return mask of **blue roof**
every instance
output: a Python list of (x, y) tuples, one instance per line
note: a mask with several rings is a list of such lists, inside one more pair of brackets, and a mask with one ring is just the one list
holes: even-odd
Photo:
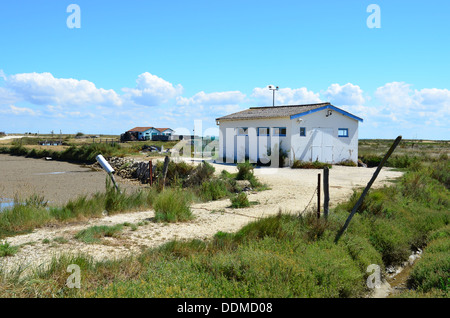
[(361, 122), (363, 122), (363, 119), (352, 114), (334, 106), (330, 104), (317, 108), (309, 110), (308, 111), (293, 115), (290, 116), (290, 119), (294, 119), (320, 111), (327, 109), (330, 109), (342, 114), (346, 116)]

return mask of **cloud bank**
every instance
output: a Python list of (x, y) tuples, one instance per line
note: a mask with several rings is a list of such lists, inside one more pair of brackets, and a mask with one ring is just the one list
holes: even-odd
[[(0, 68), (0, 125), (7, 128), (11, 120), (15, 120), (14, 129), (19, 126), (24, 131), (30, 131), (30, 127), (21, 127), (20, 120), (26, 118), (38, 118), (35, 125), (52, 125), (56, 123), (68, 129), (85, 129), (100, 133), (108, 127), (108, 132), (118, 134), (132, 126), (152, 126), (191, 127), (195, 120), (202, 120), (209, 127), (215, 126), (215, 118), (253, 106), (272, 106), (273, 92), (266, 87), (254, 87), (251, 92), (231, 91), (205, 92), (201, 91), (191, 96), (184, 96), (182, 84), (175, 84), (148, 72), (138, 75), (133, 88), (125, 87), (118, 92), (112, 89), (99, 88), (92, 82), (84, 79), (58, 78), (49, 73), (27, 73), (7, 75)], [(315, 92), (305, 87), (280, 88), (276, 93), (276, 105), (293, 105), (315, 103), (327, 101), (364, 119), (360, 135), (366, 138), (394, 138), (396, 133), (401, 133), (405, 136), (438, 139), (448, 138), (450, 113), (450, 90), (439, 88), (428, 88), (414, 89), (412, 84), (401, 82), (389, 82), (372, 91), (364, 91), (359, 85), (352, 83), (341, 84), (333, 83), (319, 92)], [(48, 131), (57, 128), (48, 126)]]

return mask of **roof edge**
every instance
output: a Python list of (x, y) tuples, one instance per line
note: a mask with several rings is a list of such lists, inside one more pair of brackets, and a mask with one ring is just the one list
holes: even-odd
[(314, 113), (326, 109), (330, 109), (334, 110), (339, 113), (353, 119), (358, 121), (363, 122), (363, 119), (354, 115), (339, 108), (333, 105), (329, 104), (328, 105), (318, 108), (305, 112), (290, 116), (290, 119), (294, 119), (297, 118)]

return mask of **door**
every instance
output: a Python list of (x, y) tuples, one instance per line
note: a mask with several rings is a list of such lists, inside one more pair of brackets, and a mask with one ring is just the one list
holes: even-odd
[(333, 163), (333, 128), (322, 128), (318, 127), (313, 129), (312, 135), (311, 154), (311, 161), (318, 161), (328, 163)]

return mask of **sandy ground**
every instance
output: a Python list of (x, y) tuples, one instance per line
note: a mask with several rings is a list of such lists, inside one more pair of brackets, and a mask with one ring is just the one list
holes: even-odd
[[(317, 176), (322, 170), (295, 170), (288, 168), (277, 169), (271, 168), (257, 168), (254, 173), (260, 180), (268, 185), (271, 189), (266, 191), (249, 193), (249, 200), (258, 203), (248, 208), (240, 209), (230, 209), (230, 199), (192, 205), (192, 209), (195, 219), (189, 222), (173, 224), (164, 224), (153, 222), (154, 212), (150, 211), (128, 213), (100, 218), (74, 224), (36, 229), (32, 233), (8, 238), (10, 245), (21, 246), (17, 254), (11, 257), (4, 257), (0, 259), (0, 266), (5, 270), (22, 267), (44, 266), (54, 256), (69, 252), (73, 254), (83, 253), (91, 256), (97, 260), (118, 258), (140, 252), (144, 248), (155, 247), (174, 239), (180, 240), (187, 239), (210, 239), (217, 231), (232, 232), (239, 230), (243, 226), (259, 218), (278, 213), (280, 209), (286, 213), (298, 213), (304, 211), (307, 206), (311, 207), (316, 204), (318, 198), (314, 195), (317, 184)], [(365, 168), (334, 166), (330, 171), (330, 202), (331, 206), (348, 198), (352, 194), (354, 187), (365, 187), (373, 174), (376, 168)], [(114, 238), (105, 238), (101, 244), (85, 244), (74, 239), (75, 234), (82, 229), (95, 225), (112, 225), (127, 222), (135, 224), (146, 220), (145, 225), (139, 227), (134, 231), (129, 227), (125, 227), (119, 236)], [(401, 172), (388, 169), (383, 169), (372, 187), (379, 187), (400, 176)], [(213, 164), (218, 174), (224, 169), (231, 172), (237, 172), (235, 165)], [(64, 237), (67, 243), (58, 243), (52, 239)], [(99, 183), (104, 185), (104, 175), (99, 177)], [(70, 169), (78, 169), (76, 165)], [(50, 171), (58, 171), (56, 167)], [(84, 187), (85, 179), (81, 179)], [(81, 173), (75, 176), (85, 175)]]
[[(0, 202), (7, 203), (17, 197), (20, 199), (25, 199), (35, 194), (43, 196), (48, 200), (50, 205), (59, 205), (83, 195), (89, 195), (96, 192), (104, 192), (107, 174), (101, 171), (95, 171), (87, 167), (64, 162), (41, 159), (36, 159), (4, 155), (0, 155)], [(132, 191), (140, 187), (133, 183), (116, 177), (121, 186), (128, 191)]]

